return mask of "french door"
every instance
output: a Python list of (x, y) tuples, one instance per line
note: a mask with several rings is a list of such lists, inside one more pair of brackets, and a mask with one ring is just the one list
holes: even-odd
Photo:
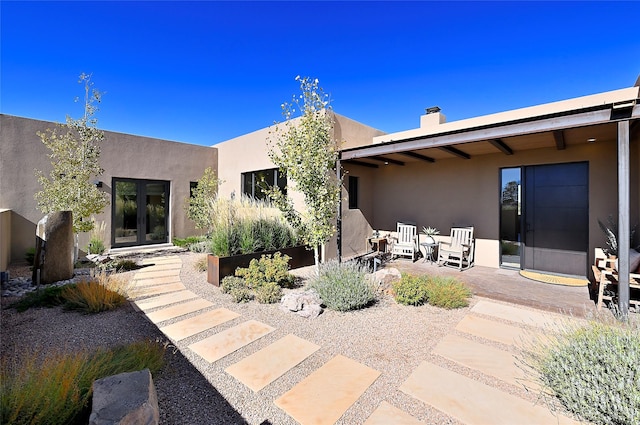
[(112, 234), (111, 239), (113, 247), (120, 247), (164, 243), (168, 241), (168, 217), (169, 181), (143, 180), (119, 178), (114, 178), (112, 186), (113, 190), (112, 201)]

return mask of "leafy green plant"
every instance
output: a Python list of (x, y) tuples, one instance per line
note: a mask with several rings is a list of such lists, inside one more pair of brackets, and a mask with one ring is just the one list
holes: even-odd
[(262, 255), (259, 260), (253, 259), (250, 263), (248, 268), (240, 268), (236, 269), (235, 275), (239, 277), (243, 277), (246, 282), (248, 287), (255, 289), (265, 285), (272, 284), (287, 288), (292, 286), (294, 282), (294, 278), (289, 272), (289, 267), (288, 262), (292, 258), (286, 255), (283, 256), (279, 251), (272, 255)]
[(11, 364), (3, 359), (0, 366), (0, 423), (20, 425), (25, 424), (87, 424), (88, 420), (93, 381), (111, 375), (148, 368), (154, 373), (162, 367), (166, 345), (150, 341), (135, 343), (111, 349), (102, 349), (94, 352), (82, 351), (74, 354), (62, 353), (49, 354), (43, 358), (37, 353), (24, 353), (21, 364)]
[(196, 228), (206, 230), (209, 234), (215, 226), (216, 222), (216, 208), (215, 204), (217, 197), (218, 188), (221, 182), (217, 177), (213, 169), (210, 167), (204, 170), (203, 176), (199, 179), (195, 188), (193, 189), (187, 205), (187, 216), (196, 223)]
[(94, 220), (94, 225), (90, 233), (90, 239), (89, 243), (87, 247), (87, 252), (90, 254), (102, 254), (106, 248), (104, 243), (106, 231), (106, 225), (104, 221), (101, 221), (98, 225)]
[(408, 305), (413, 305), (415, 306), (424, 304), (428, 300), (427, 281), (427, 276), (416, 276), (403, 273), (400, 280), (395, 281), (392, 285), (396, 301), (401, 304)]
[(308, 285), (318, 293), (327, 307), (334, 310), (341, 311), (348, 311), (362, 308), (372, 303), (375, 299), (375, 290), (373, 285), (367, 278), (365, 270), (354, 262), (339, 263), (335, 261), (330, 261), (320, 265), (318, 274)]
[(282, 288), (274, 283), (270, 282), (260, 286), (255, 289), (255, 298), (259, 303), (266, 304), (271, 304), (279, 302), (282, 296)]
[[(13, 307), (19, 312), (23, 312), (33, 307), (55, 307), (63, 304), (64, 300), (61, 296), (64, 286), (48, 286), (40, 288), (35, 291), (28, 293), (10, 306)], [(68, 286), (74, 286), (73, 285), (66, 285)]]
[(173, 238), (172, 241), (173, 245), (184, 248), (188, 248), (189, 245), (194, 244), (201, 242), (206, 239), (205, 237), (197, 236), (188, 236), (190, 237), (182, 238)]
[(123, 272), (140, 269), (139, 268), (141, 267), (134, 261), (129, 259), (121, 259), (116, 261), (114, 261), (116, 262), (112, 265), (115, 270), (119, 272)]
[(245, 288), (246, 286), (244, 279), (234, 276), (225, 276), (220, 283), (220, 289), (222, 293), (230, 293), (236, 288)]
[(34, 264), (35, 257), (36, 251), (35, 247), (28, 247), (25, 253), (25, 257), (24, 258), (28, 265), (33, 266)]
[(469, 288), (459, 281), (452, 277), (431, 276), (427, 281), (425, 286), (428, 303), (431, 305), (447, 309), (454, 309), (468, 306), (469, 302), (469, 298), (472, 294)]
[(592, 320), (587, 323), (563, 322), (545, 336), (537, 339), (529, 346), (521, 347), (524, 354), (523, 362), (538, 372), (537, 376), (542, 385), (542, 395), (553, 394), (552, 403), (557, 400), (568, 410), (583, 420), (602, 425), (640, 424), (640, 321), (634, 321), (614, 323), (614, 319), (605, 320)]

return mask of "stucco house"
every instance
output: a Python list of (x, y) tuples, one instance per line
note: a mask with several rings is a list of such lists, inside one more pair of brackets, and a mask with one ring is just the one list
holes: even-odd
[[(508, 267), (587, 276), (595, 248), (604, 244), (605, 237), (597, 225), (611, 214), (619, 224), (621, 234), (627, 234), (640, 219), (640, 80), (632, 87), (447, 123), (439, 107), (428, 108), (415, 129), (388, 134), (336, 114), (334, 137), (343, 142), (340, 159), (344, 179), (340, 237), (340, 254), (347, 258), (367, 251), (366, 239), (374, 229), (394, 230), (397, 221), (410, 221), (422, 226), (438, 227), (445, 238), (453, 225), (474, 225), (476, 240), (475, 264), (490, 267)], [(195, 232), (183, 210), (191, 185), (211, 166), (223, 181), (219, 191), (222, 196), (245, 193), (255, 195), (257, 177), (282, 185), (286, 182), (268, 158), (266, 141), (269, 127), (208, 147), (108, 132), (102, 148), (102, 189), (110, 195), (112, 207), (96, 218), (106, 222), (111, 248), (170, 242), (172, 237), (183, 237)], [(27, 247), (32, 245), (35, 225), (42, 215), (37, 209), (32, 195), (39, 189), (33, 169), (47, 170), (46, 150), (35, 133), (54, 126), (50, 123), (0, 114), (0, 209), (10, 210), (0, 213), (2, 271), (10, 259), (21, 259)], [(138, 219), (125, 223), (116, 207), (124, 200), (135, 206)], [(149, 201), (165, 209), (161, 221), (150, 226), (145, 211)], [(621, 278), (628, 270), (629, 241), (620, 240)], [(328, 248), (327, 257), (338, 255), (336, 237)]]

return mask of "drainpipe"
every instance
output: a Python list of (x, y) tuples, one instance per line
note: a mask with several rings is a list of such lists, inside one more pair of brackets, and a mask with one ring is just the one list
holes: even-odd
[(629, 120), (618, 121), (618, 223), (618, 233), (617, 237), (618, 241), (618, 306), (620, 315), (623, 320), (628, 317), (630, 297), (630, 272), (629, 268), (630, 234), (630, 220), (629, 216), (630, 208), (630, 179)]
[(341, 245), (342, 233), (342, 179), (340, 154), (337, 161), (336, 165), (336, 169), (337, 177), (340, 187), (340, 193), (338, 207), (336, 229), (337, 251), (337, 257), (338, 263), (341, 263), (342, 258), (342, 249)]

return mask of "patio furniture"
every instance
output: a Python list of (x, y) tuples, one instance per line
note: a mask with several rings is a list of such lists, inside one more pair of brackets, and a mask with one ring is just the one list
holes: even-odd
[(473, 264), (474, 260), (474, 227), (453, 227), (450, 234), (451, 238), (450, 242), (440, 241), (438, 245), (438, 258), (437, 262), (440, 267), (444, 265), (457, 268), (461, 270), (470, 268)]
[(417, 228), (415, 225), (398, 222), (397, 225), (397, 241), (392, 245), (391, 252), (393, 257), (402, 256), (411, 257), (412, 261), (416, 260), (418, 251), (419, 253), (418, 244)]
[(435, 257), (436, 249), (434, 248), (438, 247), (438, 243), (434, 242), (423, 242), (419, 244), (420, 246), (420, 250), (423, 255), (423, 262), (429, 261), (432, 265), (437, 259)]
[(387, 237), (373, 236), (367, 238), (367, 245), (370, 249), (369, 248), (369, 252), (381, 252), (383, 253), (387, 251), (387, 246), (388, 242)]
[[(618, 289), (618, 275), (615, 264), (615, 260), (611, 259), (596, 259), (597, 264), (593, 268), (594, 276), (598, 285), (597, 309), (600, 310), (605, 300), (612, 302), (617, 299)], [(636, 309), (640, 309), (640, 253), (632, 249), (630, 256), (630, 283), (629, 281), (630, 291), (629, 304), (635, 306)]]

